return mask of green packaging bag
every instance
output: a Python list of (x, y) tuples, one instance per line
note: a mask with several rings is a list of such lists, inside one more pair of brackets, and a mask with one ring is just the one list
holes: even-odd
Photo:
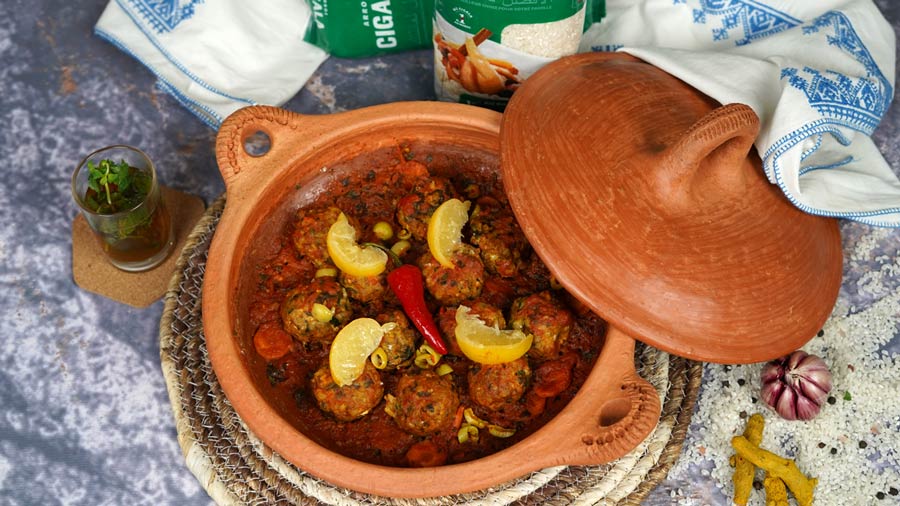
[(313, 14), (313, 22), (303, 39), (323, 49), (332, 56), (347, 58), (358, 58), (432, 47), (432, 18), (434, 10), (434, 0), (307, 0)]

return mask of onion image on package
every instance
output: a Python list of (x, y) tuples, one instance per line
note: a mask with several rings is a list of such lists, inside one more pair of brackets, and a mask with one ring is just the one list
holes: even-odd
[(519, 70), (511, 63), (505, 60), (487, 57), (479, 51), (478, 45), (490, 36), (490, 31), (482, 29), (473, 37), (466, 37), (464, 44), (455, 44), (445, 40), (441, 34), (436, 34), (434, 40), (441, 59), (442, 71), (446, 74), (446, 78), (457, 82), (466, 90), (477, 93), (492, 95), (509, 96), (520, 83), (518, 76)]

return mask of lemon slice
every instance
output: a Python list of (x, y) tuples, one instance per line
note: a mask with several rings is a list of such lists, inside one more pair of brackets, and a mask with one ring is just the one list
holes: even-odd
[(385, 270), (388, 258), (386, 253), (380, 249), (373, 247), (362, 247), (358, 245), (356, 231), (342, 212), (336, 221), (330, 227), (326, 237), (327, 249), (332, 260), (339, 269), (349, 275), (359, 277), (376, 276)]
[(462, 230), (468, 219), (468, 213), (470, 202), (463, 202), (455, 198), (442, 203), (434, 212), (429, 220), (427, 232), (427, 241), (431, 254), (443, 267), (454, 267), (451, 259), (453, 254), (462, 242)]
[(385, 333), (393, 329), (396, 324), (392, 322), (382, 325), (372, 318), (359, 318), (352, 321), (339, 331), (332, 343), (329, 354), (329, 367), (331, 375), (337, 385), (344, 386), (352, 384), (363, 372), (368, 358), (378, 347)]
[(487, 326), (478, 316), (471, 314), (469, 307), (460, 305), (456, 313), (456, 325), (455, 336), (460, 349), (469, 359), (482, 364), (496, 364), (510, 362), (521, 357), (530, 349), (533, 339), (532, 334), (526, 334), (520, 330), (501, 330), (495, 326)]

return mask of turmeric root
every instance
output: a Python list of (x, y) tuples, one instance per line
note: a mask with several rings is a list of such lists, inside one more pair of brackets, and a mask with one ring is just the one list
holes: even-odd
[(786, 486), (783, 480), (773, 476), (767, 472), (764, 479), (763, 484), (766, 494), (766, 506), (789, 506)]
[[(750, 462), (736, 454), (731, 457), (730, 461), (734, 469), (733, 478), (734, 488), (735, 489), (733, 503), (741, 506), (745, 506), (748, 502), (752, 490), (752, 486), (755, 473), (755, 466)], [(752, 415), (748, 420), (743, 436), (754, 446), (759, 446), (761, 442), (764, 425), (764, 420), (763, 416), (757, 413)]]
[(732, 445), (739, 455), (758, 467), (764, 470), (773, 477), (780, 478), (792, 492), (800, 506), (812, 506), (814, 490), (818, 479), (806, 477), (799, 469), (793, 460), (786, 459), (752, 444), (745, 436), (737, 436), (732, 439)]

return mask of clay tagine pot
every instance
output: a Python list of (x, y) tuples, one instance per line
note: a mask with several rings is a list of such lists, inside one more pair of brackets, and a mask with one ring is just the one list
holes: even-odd
[(558, 60), (532, 76), (511, 100), (502, 120), (501, 158), (507, 195), (526, 236), (562, 285), (621, 332), (666, 351), (692, 359), (725, 363), (761, 362), (796, 350), (815, 335), (832, 311), (841, 284), (842, 254), (837, 220), (802, 213), (766, 178), (753, 145), (760, 123), (752, 109), (742, 104), (720, 105), (678, 79), (638, 59), (622, 53), (586, 53)]
[[(298, 207), (316, 198), (328, 182), (340, 177), (338, 166), (365, 168), (373, 156), (405, 141), (414, 141), (414, 150), (458, 157), (488, 168), (498, 164), (500, 113), (458, 104), (420, 102), (383, 105), (326, 116), (304, 116), (273, 107), (250, 107), (236, 112), (224, 121), (217, 138), (217, 160), (226, 184), (227, 202), (210, 247), (202, 295), (202, 315), (210, 360), (224, 393), (248, 428), (279, 455), (313, 475), (343, 487), (376, 495), (399, 497), (431, 497), (481, 490), (550, 466), (600, 464), (614, 460), (636, 447), (652, 430), (659, 420), (660, 400), (657, 391), (634, 371), (634, 340), (614, 329), (608, 332), (596, 362), (578, 393), (552, 420), (520, 442), (489, 456), (463, 463), (427, 468), (404, 468), (375, 465), (348, 458), (322, 447), (302, 432), (302, 422), (289, 417), (290, 408), (270, 395), (271, 387), (253, 348), (248, 306), (258, 264), (274, 252), (271, 248)], [(253, 156), (244, 149), (244, 140), (261, 130), (271, 139), (271, 149), (262, 156)]]

